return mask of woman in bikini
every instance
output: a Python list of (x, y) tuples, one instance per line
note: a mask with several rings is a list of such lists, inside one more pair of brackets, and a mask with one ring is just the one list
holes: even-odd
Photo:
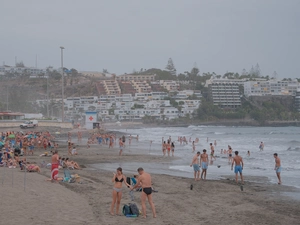
[(123, 175), (121, 166), (118, 168), (117, 169), (117, 173), (113, 175), (112, 182), (114, 183), (112, 195), (112, 201), (110, 210), (110, 214), (113, 215), (114, 215), (114, 207), (116, 203), (116, 215), (120, 214), (119, 213), (120, 202), (122, 197), (122, 183), (124, 182), (127, 187), (129, 188), (130, 186), (126, 181), (126, 177)]

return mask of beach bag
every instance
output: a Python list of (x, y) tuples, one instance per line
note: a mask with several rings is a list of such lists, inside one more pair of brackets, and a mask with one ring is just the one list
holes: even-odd
[(125, 216), (130, 215), (132, 215), (131, 210), (130, 212), (130, 207), (126, 204), (124, 204), (122, 211)]
[(128, 177), (127, 176), (126, 181), (130, 186), (131, 184), (131, 179), (132, 178)]
[(133, 215), (139, 216), (139, 210), (136, 204), (134, 203), (130, 204), (129, 205), (132, 216)]

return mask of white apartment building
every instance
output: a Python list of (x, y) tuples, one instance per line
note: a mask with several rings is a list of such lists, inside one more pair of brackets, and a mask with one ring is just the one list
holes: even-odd
[(276, 95), (290, 95), (295, 96), (298, 88), (300, 88), (300, 84), (297, 80), (289, 81), (284, 81), (270, 80), (268, 81), (248, 81), (244, 83), (244, 92), (245, 96), (255, 96)]
[(179, 83), (177, 81), (169, 80), (160, 80), (159, 82), (161, 86), (162, 86), (170, 92), (178, 91), (180, 87)]
[(147, 102), (146, 101), (145, 107), (148, 108), (154, 108), (167, 107), (171, 106), (170, 104), (170, 100), (152, 100)]
[(152, 98), (152, 93), (135, 93), (134, 100), (151, 100)]
[(145, 75), (135, 74), (126, 74), (122, 75), (116, 76), (116, 80), (119, 81), (153, 81), (155, 80), (155, 76), (157, 75), (153, 74)]
[(241, 106), (241, 97), (239, 91), (239, 84), (234, 82), (229, 82), (225, 83), (221, 82), (222, 83), (217, 83), (213, 82), (213, 83), (209, 85), (210, 95), (214, 105), (219, 106), (223, 108), (229, 107), (230, 108), (235, 108)]
[(0, 75), (5, 75), (5, 73), (14, 73), (21, 74), (26, 73), (31, 75), (35, 75), (42, 74), (46, 73), (46, 69), (41, 69), (33, 67), (19, 67), (3, 65), (4, 66), (0, 66)]
[[(228, 79), (227, 77), (225, 78), (217, 78), (211, 77), (211, 79), (207, 80), (206, 79), (205, 87), (207, 87), (212, 84), (215, 83), (234, 83), (242, 85), (249, 79)], [(265, 79), (258, 79), (261, 80), (267, 80)]]
[(161, 109), (162, 117), (160, 118), (164, 119), (169, 120), (178, 118), (180, 113), (177, 108), (173, 107), (161, 107)]
[(133, 101), (133, 98), (131, 94), (121, 94), (119, 95), (100, 95), (98, 99), (100, 103), (101, 102), (128, 102)]
[(100, 95), (99, 98), (99, 102), (115, 102), (116, 100), (116, 95)]
[(121, 102), (132, 102), (133, 100), (132, 94), (120, 94), (122, 95), (118, 95), (115, 97), (115, 101), (118, 102), (118, 101)]
[(127, 109), (131, 109), (134, 105), (134, 102), (133, 101), (131, 102), (116, 102), (115, 105), (117, 109), (125, 109), (123, 108)]
[[(179, 115), (184, 116), (185, 116), (185, 115), (194, 113), (199, 107), (201, 103), (201, 100), (176, 100), (174, 101), (178, 102), (182, 108), (181, 110), (181, 114)], [(181, 103), (183, 102), (183, 104), (180, 104)]]
[(153, 92), (151, 93), (152, 95), (152, 99), (155, 100), (162, 100), (167, 97), (168, 97), (168, 93), (164, 92)]
[(125, 110), (121, 109), (116, 109), (115, 111), (114, 109), (114, 114), (117, 116), (120, 121), (123, 120), (138, 120), (142, 119), (145, 115), (157, 117), (161, 116), (160, 115), (160, 109), (129, 109)]

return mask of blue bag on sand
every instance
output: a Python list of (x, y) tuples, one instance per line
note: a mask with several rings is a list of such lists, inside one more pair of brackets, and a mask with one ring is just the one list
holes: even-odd
[(134, 203), (130, 203), (129, 205), (132, 216), (133, 215), (139, 216), (139, 210), (136, 204)]
[(122, 211), (125, 216), (129, 216), (132, 215), (130, 208), (127, 204), (124, 204)]

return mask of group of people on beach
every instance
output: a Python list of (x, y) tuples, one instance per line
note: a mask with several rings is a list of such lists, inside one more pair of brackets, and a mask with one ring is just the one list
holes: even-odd
[(153, 217), (156, 218), (156, 211), (155, 206), (153, 202), (152, 194), (153, 192), (151, 175), (150, 174), (145, 172), (143, 168), (141, 167), (137, 169), (138, 175), (133, 176), (136, 178), (135, 184), (132, 185), (127, 182), (127, 178), (126, 177), (123, 173), (121, 167), (118, 167), (116, 173), (113, 173), (112, 181), (114, 184), (113, 183), (112, 197), (112, 201), (110, 209), (110, 214), (113, 215), (119, 215), (121, 201), (122, 195), (122, 185), (123, 183), (129, 188), (131, 192), (137, 188), (141, 188), (141, 195), (142, 217), (146, 219), (146, 200), (148, 200), (152, 210)]
[[(201, 154), (199, 150), (194, 156), (190, 165), (194, 170), (194, 177), (195, 181), (197, 180), (204, 179), (205, 181), (208, 165), (208, 160), (209, 162), (208, 156), (206, 152), (206, 149), (203, 149), (203, 153)], [(222, 149), (221, 150), (221, 154), (227, 154), (228, 156), (228, 163), (231, 164), (231, 169), (232, 171), (234, 167), (235, 179), (237, 184), (238, 182), (238, 174), (240, 175), (241, 183), (242, 184), (244, 184), (243, 174), (242, 172), (244, 167), (244, 163), (242, 157), (240, 156), (238, 151), (234, 151), (235, 156), (232, 156), (232, 152), (233, 152), (232, 148), (229, 144), (228, 146), (228, 150)], [(281, 184), (281, 161), (277, 153), (274, 153), (273, 155), (275, 159), (275, 166), (274, 171), (275, 169), (277, 177), (278, 179), (278, 184)], [(213, 143), (210, 143), (211, 155), (210, 153), (211, 159), (211, 163), (213, 158), (216, 159), (214, 155), (214, 147)], [(262, 141), (259, 147), (260, 151), (264, 148), (264, 144)], [(247, 156), (250, 157), (250, 151), (247, 151)], [(201, 168), (202, 170), (201, 176), (200, 177), (200, 172)]]

